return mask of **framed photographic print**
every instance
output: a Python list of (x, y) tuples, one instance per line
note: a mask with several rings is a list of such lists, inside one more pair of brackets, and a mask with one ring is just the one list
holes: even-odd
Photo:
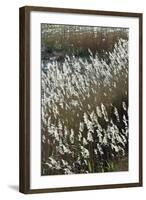
[(31, 7), (28, 6), (20, 8), (20, 192), (27, 193), (55, 192), (85, 190), (142, 186), (142, 13), (137, 13), (117, 12), (73, 9), (38, 7)]

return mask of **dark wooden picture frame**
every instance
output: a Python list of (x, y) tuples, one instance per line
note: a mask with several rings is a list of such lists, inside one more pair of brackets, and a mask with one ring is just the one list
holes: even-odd
[[(20, 171), (19, 178), (20, 176), (19, 184), (19, 188), (20, 192), (27, 194), (37, 193), (52, 192), (72, 191), (89, 190), (103, 189), (110, 188), (136, 187), (142, 186), (142, 14), (140, 13), (117, 12), (107, 11), (83, 10), (75, 9), (53, 8), (42, 7), (25, 6), (25, 7), (20, 8), (20, 56), (20, 91), (19, 89), (20, 97), (20, 120), (19, 127), (20, 125), (19, 142), (19, 159)], [(55, 188), (33, 189), (30, 188), (30, 151), (30, 126), (31, 128), (30, 119), (30, 77), (30, 14), (32, 11), (47, 12), (66, 13), (94, 15), (122, 17), (130, 17), (139, 19), (139, 178), (138, 182), (132, 183), (107, 184), (103, 185), (89, 185), (85, 186), (65, 187)]]

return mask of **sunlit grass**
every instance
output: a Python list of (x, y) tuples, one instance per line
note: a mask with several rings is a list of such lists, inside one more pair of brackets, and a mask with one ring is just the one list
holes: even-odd
[[(48, 63), (48, 68), (42, 71), (42, 153), (42, 175), (85, 173), (116, 171), (121, 170), (118, 165), (119, 161), (128, 157), (128, 41), (122, 39), (116, 44), (115, 44), (113, 52), (108, 54), (110, 62), (107, 64), (105, 60), (100, 60), (97, 52), (94, 56), (89, 49), (89, 59), (84, 59), (73, 56), (66, 56), (64, 62), (60, 63), (56, 61)], [(128, 170), (126, 167), (122, 169)], [(123, 164), (127, 166), (129, 164)]]

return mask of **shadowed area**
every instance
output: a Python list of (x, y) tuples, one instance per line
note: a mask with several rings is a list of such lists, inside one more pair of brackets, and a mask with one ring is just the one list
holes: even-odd
[(15, 191), (19, 191), (19, 186), (17, 185), (8, 185), (9, 188)]

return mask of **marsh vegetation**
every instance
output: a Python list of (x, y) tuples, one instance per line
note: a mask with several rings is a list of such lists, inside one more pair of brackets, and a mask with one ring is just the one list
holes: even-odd
[(41, 175), (72, 174), (122, 171), (128, 170), (128, 78), (128, 30), (120, 28), (84, 27), (78, 26), (54, 25), (42, 24), (42, 59), (41, 68), (42, 66), (41, 80), (42, 84), (41, 89), (41, 146), (42, 150), (41, 159)]

